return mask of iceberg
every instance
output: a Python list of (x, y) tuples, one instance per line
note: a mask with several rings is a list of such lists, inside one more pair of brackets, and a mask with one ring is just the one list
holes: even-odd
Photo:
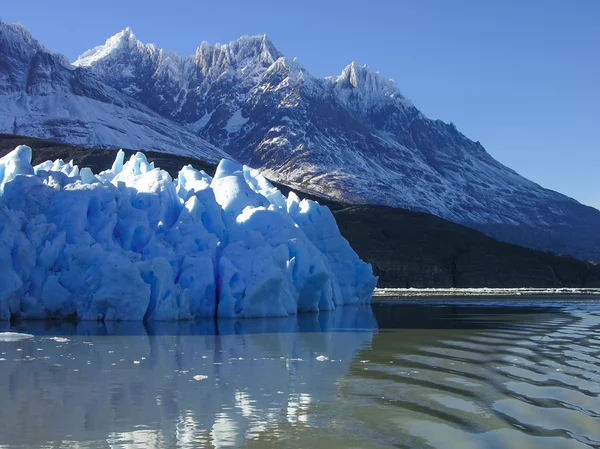
[(95, 174), (88, 168), (79, 168), (71, 162), (50, 161), (31, 167), (32, 149), (22, 144), (0, 161), (0, 318), (102, 320), (180, 320), (201, 317), (283, 317), (298, 313), (331, 310), (345, 304), (367, 304), (377, 283), (370, 265), (362, 261), (339, 232), (329, 208), (291, 193), (286, 197), (257, 171), (227, 160), (221, 161), (213, 178), (189, 165), (182, 168), (176, 180), (147, 160), (139, 151), (126, 162), (124, 151), (118, 151), (111, 169)]

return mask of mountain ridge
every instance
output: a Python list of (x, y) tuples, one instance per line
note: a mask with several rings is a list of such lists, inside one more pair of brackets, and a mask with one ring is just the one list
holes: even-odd
[(72, 66), (63, 55), (52, 54), (21, 25), (13, 25), (0, 21), (0, 54), (2, 58), (0, 65), (0, 129), (39, 137), (54, 138), (82, 145), (92, 145), (113, 148), (124, 146), (152, 148), (161, 151), (170, 151), (215, 161), (228, 155), (184, 128), (162, 117), (141, 103), (104, 83), (90, 71)]
[[(241, 162), (259, 169), (272, 179), (327, 198), (362, 204), (376, 204), (429, 212), (510, 242), (591, 260), (600, 260), (600, 212), (562, 194), (543, 188), (493, 159), (479, 142), (474, 142), (458, 131), (453, 124), (429, 119), (402, 95), (396, 84), (364, 66), (351, 62), (337, 77), (315, 78), (297, 60), (284, 57), (266, 36), (247, 37), (222, 45), (201, 44), (193, 55), (183, 57), (137, 40), (131, 30), (126, 30), (108, 39), (104, 45), (84, 53), (78, 68), (178, 127)], [(92, 138), (85, 142), (72, 142), (94, 146)], [(41, 137), (51, 137), (51, 131), (45, 130)], [(11, 131), (7, 123), (0, 130)]]

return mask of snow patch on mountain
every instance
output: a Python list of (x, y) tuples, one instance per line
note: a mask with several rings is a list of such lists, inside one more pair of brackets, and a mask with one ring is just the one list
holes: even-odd
[(236, 110), (228, 121), (224, 128), (229, 134), (235, 133), (240, 131), (247, 122), (248, 122), (249, 118), (243, 117), (241, 109)]
[(201, 130), (208, 124), (211, 119), (212, 115), (214, 111), (210, 111), (212, 112), (204, 114), (200, 119), (199, 118), (196, 122), (189, 124), (187, 124), (186, 127), (190, 131), (198, 133)]

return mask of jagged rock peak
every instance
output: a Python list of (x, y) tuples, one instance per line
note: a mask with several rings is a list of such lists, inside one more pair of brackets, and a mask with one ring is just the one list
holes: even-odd
[(292, 58), (281, 56), (265, 71), (265, 77), (281, 75), (286, 79), (287, 86), (292, 85), (289, 83), (302, 82), (306, 88), (308, 85), (315, 86), (316, 80), (300, 63), (297, 58)]
[(342, 102), (354, 109), (367, 110), (379, 105), (383, 102), (391, 100), (395, 101), (405, 106), (409, 107), (413, 104), (402, 95), (398, 87), (392, 79), (386, 79), (377, 72), (371, 71), (367, 65), (359, 65), (354, 61), (344, 68), (341, 74), (336, 77), (329, 77), (328, 80), (333, 83), (336, 91)]
[(260, 63), (265, 66), (272, 64), (278, 59), (283, 56), (265, 34), (254, 36), (243, 36), (227, 44), (222, 44), (218, 43), (212, 46), (207, 42), (203, 41), (196, 51), (195, 59), (206, 62), (215, 61), (225, 58), (235, 64), (247, 63), (252, 61)]
[(367, 65), (360, 65), (353, 61), (343, 69), (342, 73), (338, 77), (333, 80), (343, 88), (350, 87), (372, 93), (377, 92), (381, 92), (387, 95), (394, 95), (402, 97), (401, 93), (393, 80), (384, 78), (377, 72), (371, 71)]
[(232, 53), (236, 53), (243, 58), (254, 58), (258, 57), (262, 60), (266, 62), (272, 63), (283, 56), (276, 48), (265, 33), (264, 35), (252, 36), (243, 36), (236, 41), (232, 41), (229, 45)]
[[(229, 61), (240, 63), (244, 61), (253, 60), (269, 65), (276, 61), (282, 55), (265, 34), (256, 36), (243, 36), (238, 39), (227, 44), (216, 44), (212, 46), (204, 40), (196, 50), (195, 59), (203, 61), (211, 61), (216, 54), (221, 56), (217, 60), (225, 55)], [(77, 66), (91, 66), (112, 54), (137, 48), (151, 52), (157, 51), (163, 53), (153, 44), (145, 44), (137, 40), (131, 28), (127, 27), (106, 40), (105, 44), (93, 48), (83, 53), (73, 64)], [(168, 52), (173, 57), (180, 56), (173, 52)]]

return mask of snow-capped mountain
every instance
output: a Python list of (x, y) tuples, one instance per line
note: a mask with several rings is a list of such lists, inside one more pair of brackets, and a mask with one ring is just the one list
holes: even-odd
[[(523, 245), (600, 261), (600, 212), (558, 193), (542, 188), (494, 160), (479, 143), (469, 140), (452, 125), (425, 117), (399, 90), (394, 82), (354, 62), (344, 68), (339, 76), (318, 79), (305, 70), (297, 60), (284, 57), (265, 36), (244, 37), (225, 45), (202, 43), (194, 55), (185, 57), (138, 41), (129, 28), (108, 39), (106, 43), (84, 53), (68, 70), (109, 86), (106, 91), (136, 106), (121, 108), (138, 114), (142, 104), (180, 131), (209, 142), (239, 161), (260, 169), (270, 178), (310, 192), (341, 200), (379, 204), (425, 211), (481, 230), (500, 239)], [(18, 128), (19, 132), (41, 137), (57, 137), (68, 142), (89, 145), (104, 144), (101, 139), (89, 134), (86, 141), (76, 140), (76, 135), (61, 135), (57, 126), (28, 130)], [(114, 132), (122, 147), (141, 136), (128, 134), (129, 142), (121, 141), (126, 137)], [(92, 109), (80, 122), (92, 120), (96, 112)], [(12, 124), (11, 114), (2, 112), (2, 119)], [(114, 118), (114, 127), (130, 118)]]
[(285, 58), (265, 36), (245, 37), (226, 45), (202, 43), (193, 56), (185, 57), (139, 42), (130, 29), (126, 29), (80, 57), (73, 65), (89, 68), (106, 83), (130, 95), (162, 115), (184, 126), (245, 163), (261, 169), (271, 178), (308, 191), (347, 201), (375, 203), (424, 211), (477, 228), (493, 236), (528, 246), (600, 260), (600, 238), (596, 237), (600, 224), (600, 212), (531, 182), (493, 159), (479, 143), (469, 140), (451, 124), (429, 119), (401, 94), (395, 83), (355, 63), (348, 65), (340, 75), (323, 79), (312, 76), (294, 59)]
[(74, 67), (61, 55), (53, 54), (33, 38), (22, 25), (0, 22), (0, 128), (2, 132), (58, 139), (74, 144), (121, 148), (141, 148), (172, 152), (216, 162), (227, 155), (183, 127), (165, 118), (129, 96), (109, 86), (88, 70)]

